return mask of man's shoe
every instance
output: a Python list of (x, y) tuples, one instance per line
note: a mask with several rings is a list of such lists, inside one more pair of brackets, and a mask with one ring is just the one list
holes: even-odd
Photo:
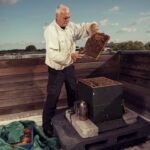
[(48, 128), (43, 128), (43, 130), (46, 136), (50, 138), (51, 137), (53, 137), (53, 127), (51, 123)]

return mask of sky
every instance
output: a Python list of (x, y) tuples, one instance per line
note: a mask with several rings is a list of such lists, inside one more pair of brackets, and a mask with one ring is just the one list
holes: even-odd
[[(55, 19), (55, 13), (56, 7), (60, 4), (64, 4), (70, 7), (71, 15), (71, 22), (78, 23), (95, 21), (100, 24), (100, 32), (107, 33), (111, 37), (110, 41), (114, 42), (135, 41), (141, 41), (145, 43), (150, 41), (150, 0), (0, 0), (0, 50), (15, 49), (23, 49), (27, 46), (32, 44), (39, 48), (45, 48), (45, 42), (43, 37), (44, 27), (50, 23)], [(77, 42), (77, 46), (84, 46), (85, 42), (85, 39)]]

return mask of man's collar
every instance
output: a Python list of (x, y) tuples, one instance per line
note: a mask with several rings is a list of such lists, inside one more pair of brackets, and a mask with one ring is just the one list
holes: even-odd
[(66, 30), (68, 28), (68, 24), (65, 28), (66, 29), (61, 28), (57, 23), (55, 19), (54, 21), (55, 25), (56, 25), (57, 29), (62, 30)]

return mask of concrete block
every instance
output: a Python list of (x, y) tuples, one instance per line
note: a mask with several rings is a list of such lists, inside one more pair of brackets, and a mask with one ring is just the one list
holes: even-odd
[(74, 114), (71, 115), (69, 111), (67, 110), (66, 109), (66, 113), (65, 115), (67, 119), (72, 125), (74, 128), (82, 138), (86, 138), (91, 137), (98, 136), (99, 129), (98, 128), (92, 121), (88, 119), (84, 121), (81, 120)]

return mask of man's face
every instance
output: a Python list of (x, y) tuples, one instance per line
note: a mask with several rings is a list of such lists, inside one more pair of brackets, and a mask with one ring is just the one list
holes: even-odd
[(56, 15), (56, 21), (60, 27), (66, 27), (68, 25), (70, 18), (70, 12), (66, 11), (64, 11), (61, 13)]
[(93, 23), (90, 28), (91, 30), (91, 34), (93, 35), (98, 32), (99, 28), (99, 25), (94, 23)]

